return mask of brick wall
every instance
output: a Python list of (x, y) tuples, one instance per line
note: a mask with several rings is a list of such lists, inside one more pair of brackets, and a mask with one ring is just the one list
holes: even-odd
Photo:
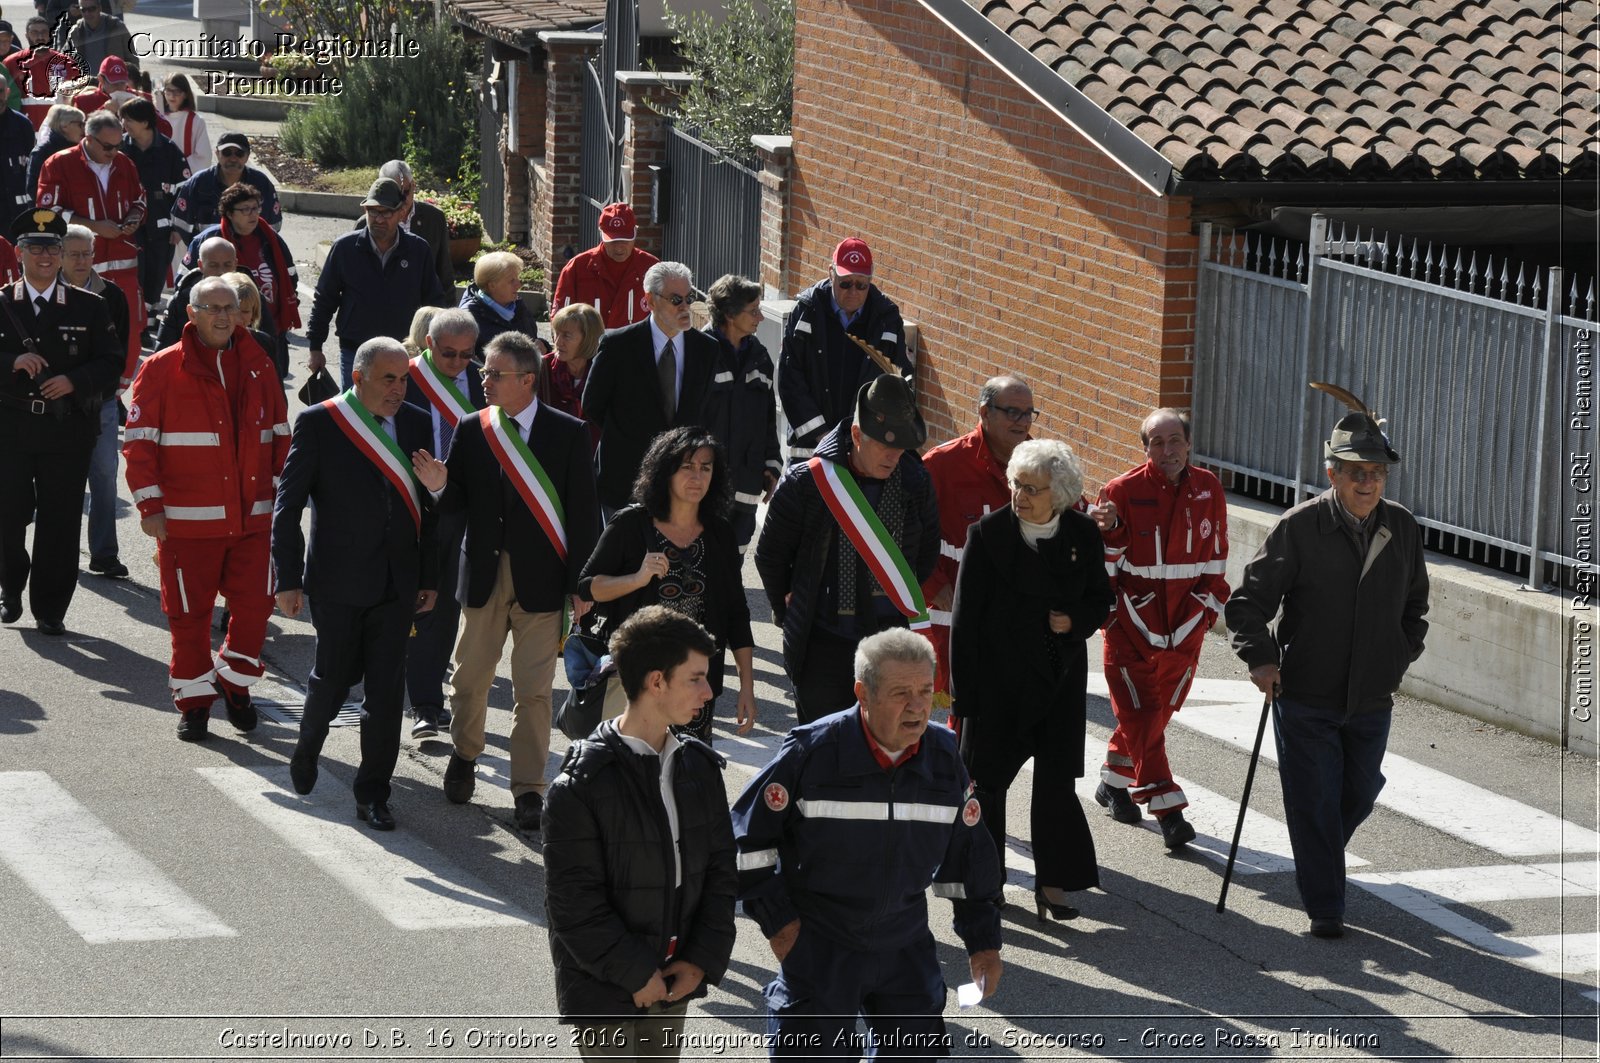
[(534, 228), (534, 205), (531, 198), (530, 160), (543, 156), (545, 150), (547, 107), (546, 80), (546, 57), (543, 49), (535, 49), (529, 58), (515, 60), (517, 71), (517, 144), (501, 143), (501, 151), (504, 162), (505, 228), (506, 238), (518, 244), (528, 243)]
[(525, 180), (530, 202), (530, 244), (548, 268), (548, 282), (552, 289), (567, 248), (579, 251), (593, 245), (593, 234), (578, 232), (583, 112), (582, 80), (585, 62), (599, 52), (599, 34), (541, 33), (545, 51), (545, 66), (542, 80), (545, 108), (542, 124), (543, 141), (535, 153), (544, 157), (542, 167), (529, 167)]
[(1191, 233), (1187, 201), (1157, 198), (912, 0), (800, 0), (797, 6), (795, 100), (786, 279), (794, 291), (825, 277), (831, 249), (842, 236), (860, 235), (873, 246), (878, 283), (923, 330), (918, 384), (933, 443), (968, 430), (975, 424), (975, 395), (983, 380), (1000, 371), (1017, 371), (1034, 386), (1036, 403), (1048, 413), (1035, 434), (1065, 440), (1080, 452), (1091, 488), (1142, 460), (1136, 425), (1149, 406), (1189, 404), (1198, 241)]

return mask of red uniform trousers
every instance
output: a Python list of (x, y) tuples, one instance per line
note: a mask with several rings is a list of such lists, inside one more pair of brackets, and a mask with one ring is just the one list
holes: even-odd
[(1156, 817), (1187, 807), (1187, 798), (1173, 779), (1165, 748), (1165, 731), (1172, 714), (1180, 708), (1194, 678), (1198, 657), (1186, 652), (1157, 652), (1149, 662), (1131, 650), (1119, 649), (1110, 638), (1105, 641), (1104, 664), (1110, 700), (1117, 725), (1110, 739), (1101, 778), (1109, 787), (1126, 789), (1134, 802), (1147, 804)]
[[(172, 647), (169, 681), (177, 709), (184, 711), (209, 707), (216, 695), (218, 682), (234, 693), (243, 693), (264, 672), (260, 657), (275, 600), (272, 591), (269, 546), (269, 528), (237, 536), (189, 539), (169, 538), (158, 545), (162, 610), (168, 616)], [(229, 611), (228, 629), (222, 646), (213, 662), (210, 635), (215, 601), (220, 592)]]
[(115, 285), (122, 293), (126, 299), (129, 311), (129, 334), (126, 338), (127, 344), (125, 366), (120, 388), (127, 388), (138, 367), (141, 353), (141, 334), (145, 327), (148, 315), (139, 279), (139, 272), (136, 268), (100, 273), (106, 283)]

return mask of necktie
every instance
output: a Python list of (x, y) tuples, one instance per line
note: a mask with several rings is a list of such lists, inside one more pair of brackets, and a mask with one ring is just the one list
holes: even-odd
[(455, 427), (448, 417), (441, 413), (439, 417), (439, 440), (440, 448), (439, 461), (447, 460), (455, 432)]
[(658, 357), (658, 378), (662, 392), (662, 404), (665, 420), (670, 424), (674, 418), (676, 403), (676, 365), (672, 343), (670, 339), (664, 346)]
[(36, 316), (43, 316), (49, 306), (49, 302), (43, 295), (35, 297), (34, 303)]

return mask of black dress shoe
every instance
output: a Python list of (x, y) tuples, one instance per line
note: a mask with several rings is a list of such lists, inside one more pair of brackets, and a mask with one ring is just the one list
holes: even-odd
[(1310, 922), (1310, 932), (1312, 936), (1320, 938), (1342, 938), (1344, 931), (1342, 920), (1336, 917), (1312, 918)]
[(385, 801), (375, 801), (368, 804), (357, 803), (356, 808), (357, 817), (366, 822), (373, 830), (386, 831), (395, 829), (395, 820)]
[(183, 711), (180, 715), (180, 720), (177, 727), (177, 736), (181, 741), (190, 742), (202, 741), (208, 737), (209, 708)]
[(438, 719), (439, 709), (428, 706), (418, 706), (413, 709), (415, 720), (410, 733), (412, 739), (417, 740), (434, 737), (441, 733)]
[(1138, 823), (1142, 818), (1142, 811), (1132, 800), (1125, 789), (1111, 787), (1102, 781), (1097, 788), (1094, 795), (1096, 802), (1108, 810), (1108, 814), (1119, 822), (1130, 824)]
[(241, 732), (249, 732), (255, 729), (259, 722), (259, 715), (248, 692), (236, 693), (220, 683), (218, 687), (226, 706), (228, 720), (235, 729)]
[(543, 802), (542, 795), (536, 791), (528, 791), (515, 798), (515, 815), (518, 828), (526, 832), (540, 831)]
[(37, 630), (43, 634), (51, 636), (62, 636), (66, 634), (66, 629), (63, 622), (56, 620), (35, 619)]
[(309, 795), (314, 788), (318, 777), (318, 767), (315, 760), (303, 760), (297, 755), (292, 757), (288, 767), (292, 784), (296, 793), (302, 795)]
[(1161, 816), (1158, 821), (1166, 848), (1176, 850), (1185, 846), (1196, 838), (1196, 833), (1192, 825), (1187, 822), (1180, 811), (1174, 811)]
[(444, 772), (443, 786), (446, 797), (451, 803), (464, 804), (471, 800), (475, 787), (475, 761), (464, 759), (452, 752)]
[(89, 566), (90, 571), (113, 579), (126, 579), (129, 575), (129, 569), (115, 556), (108, 558), (92, 559)]
[(22, 609), (21, 603), (12, 599), (0, 600), (0, 623), (13, 623), (21, 617)]

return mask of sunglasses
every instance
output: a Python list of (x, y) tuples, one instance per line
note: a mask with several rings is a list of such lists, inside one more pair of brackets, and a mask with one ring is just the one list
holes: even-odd
[(671, 295), (656, 293), (652, 293), (653, 297), (662, 299), (668, 302), (675, 307), (679, 307), (690, 301), (688, 297), (672, 294)]
[(487, 382), (497, 380), (503, 377), (516, 377), (530, 374), (517, 371), (497, 371), (485, 369), (480, 369), (479, 372), (481, 379)]
[(218, 155), (223, 158), (241, 158), (248, 154), (244, 150), (230, 147), (219, 150)]
[(860, 291), (864, 292), (870, 289), (871, 283), (869, 280), (861, 279), (853, 280), (841, 278), (835, 280), (834, 284), (838, 289), (846, 291)]

